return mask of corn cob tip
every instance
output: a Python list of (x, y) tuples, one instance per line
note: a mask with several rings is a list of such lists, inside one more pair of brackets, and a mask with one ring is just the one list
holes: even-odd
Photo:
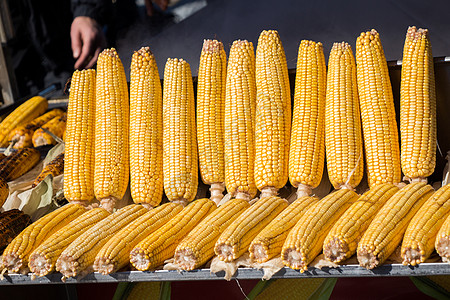
[(136, 247), (130, 253), (130, 262), (137, 270), (144, 271), (149, 269), (151, 263), (149, 258), (143, 249)]
[(250, 194), (245, 192), (239, 191), (238, 191), (235, 196), (236, 199), (247, 200), (245, 201), (250, 201), (252, 197), (251, 196)]
[(375, 256), (372, 251), (367, 249), (368, 248), (364, 247), (357, 250), (357, 258), (360, 265), (360, 266), (365, 268), (369, 270), (374, 268), (378, 266), (380, 262), (376, 254)]
[(111, 213), (112, 213), (118, 199), (112, 196), (111, 196), (109, 197), (108, 197), (101, 199), (100, 204), (101, 207)]
[(303, 197), (308, 196), (312, 194), (312, 187), (308, 185), (299, 183), (297, 189), (296, 195), (297, 193), (297, 199)]
[(144, 208), (148, 210), (152, 210), (154, 207), (152, 204), (148, 203), (140, 203)]
[(341, 42), (337, 42), (333, 43), (332, 50), (333, 51), (338, 51), (338, 50), (343, 52), (344, 51), (349, 48), (351, 48), (351, 47), (347, 42), (343, 41)]
[(175, 251), (174, 259), (175, 257), (175, 263), (179, 265), (182, 269), (188, 271), (193, 270), (196, 266), (198, 259), (192, 250), (192, 249), (186, 247), (182, 249)]
[(2, 266), (8, 270), (8, 272), (17, 273), (22, 268), (23, 264), (23, 260), (15, 253), (9, 253), (2, 256)]
[(283, 264), (287, 266), (292, 269), (298, 270), (299, 268), (301, 273), (307, 271), (306, 257), (302, 252), (297, 250), (293, 248), (288, 248), (283, 251), (281, 255), (282, 255)]
[(427, 177), (418, 177), (412, 178), (405, 176), (404, 176), (403, 180), (408, 181), (410, 183), (420, 182), (424, 182), (426, 185), (428, 182)]
[(134, 52), (136, 55), (145, 56), (143, 57), (148, 57), (154, 54), (151, 52), (150, 47), (141, 47), (139, 50)]
[(278, 190), (277, 188), (268, 186), (269, 187), (264, 187), (261, 191), (260, 197), (261, 199), (264, 198), (275, 196), (279, 195), (278, 194)]
[(268, 256), (267, 247), (260, 243), (252, 243), (250, 248), (249, 250), (250, 254), (250, 258), (260, 263), (266, 262), (268, 260)]
[(436, 244), (436, 250), (441, 257), (443, 262), (450, 262), (450, 237), (448, 236), (442, 236), (444, 237), (440, 237)]
[(99, 55), (99, 59), (100, 57), (101, 56), (109, 56), (115, 58), (119, 58), (119, 57), (115, 48), (110, 48), (108, 49), (104, 49)]
[(234, 254), (238, 251), (234, 251), (232, 246), (231, 245), (223, 244), (218, 244), (220, 245), (216, 245), (214, 250), (219, 259), (226, 262), (231, 262), (237, 258)]
[(224, 48), (222, 43), (216, 40), (206, 39), (205, 38), (202, 49), (203, 52), (212, 53), (217, 53), (221, 52)]
[(75, 261), (74, 257), (68, 255), (63, 253), (58, 259), (56, 263), (56, 270), (62, 274), (63, 276), (62, 281), (65, 281), (66, 278), (74, 277), (78, 275), (78, 262)]
[(34, 273), (33, 274), (38, 276), (41, 277), (45, 276), (51, 272), (53, 267), (51, 263), (51, 260), (45, 258), (45, 256), (44, 256), (39, 253), (33, 253), (30, 257), (29, 261), (29, 265), (30, 271)]
[(116, 272), (115, 264), (109, 259), (105, 257), (97, 257), (94, 262), (94, 267), (93, 265), (94, 270), (102, 274), (103, 275), (107, 275), (113, 273), (115, 270)]
[(213, 183), (212, 185), (211, 183), (210, 191), (211, 195), (210, 199), (216, 203), (218, 205), (220, 201), (221, 201), (223, 197), (223, 193), (225, 189), (225, 184), (223, 183)]
[(335, 263), (338, 263), (346, 259), (349, 251), (348, 244), (344, 241), (338, 238), (339, 237), (333, 237), (328, 243), (324, 245), (323, 250), (324, 257), (328, 260)]
[(423, 29), (421, 28), (417, 29), (416, 26), (409, 26), (406, 35), (406, 39), (411, 40), (420, 40), (418, 39), (426, 38), (428, 35), (428, 29)]
[(403, 248), (402, 246), (402, 251), (401, 256), (403, 260), (402, 259), (402, 264), (406, 266), (409, 265), (415, 266), (423, 262), (424, 260), (423, 251), (420, 246), (416, 248), (409, 246), (411, 247), (407, 247)]

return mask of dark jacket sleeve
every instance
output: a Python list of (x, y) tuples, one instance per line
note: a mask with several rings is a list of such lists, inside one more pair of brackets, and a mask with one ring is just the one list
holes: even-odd
[(80, 16), (85, 16), (90, 17), (94, 19), (102, 25), (105, 25), (109, 20), (111, 13), (111, 4), (112, 6), (111, 0), (71, 0), (71, 7), (74, 18)]

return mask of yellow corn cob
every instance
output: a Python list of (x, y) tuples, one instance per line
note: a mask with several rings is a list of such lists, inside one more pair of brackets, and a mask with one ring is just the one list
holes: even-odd
[(154, 268), (162, 264), (167, 259), (171, 258), (179, 242), (204, 218), (216, 209), (216, 204), (210, 200), (205, 198), (194, 201), (186, 207), (167, 223), (141, 241), (130, 253), (130, 261), (135, 268), (142, 271)]
[(76, 70), (72, 76), (67, 115), (67, 136), (65, 142), (64, 175), (64, 196), (69, 201), (91, 201), (94, 197), (94, 138), (95, 116), (95, 94), (96, 74), (94, 69), (80, 71)]
[(337, 221), (328, 233), (323, 244), (323, 251), (325, 258), (332, 262), (337, 263), (341, 262), (349, 258), (356, 253), (357, 245), (362, 236), (377, 213), (382, 207), (399, 189), (392, 184), (382, 184), (374, 187), (359, 197), (359, 198)]
[(62, 228), (52, 235), (43, 243), (30, 254), (28, 266), (33, 273), (39, 276), (44, 276), (54, 271), (56, 262), (59, 256), (77, 237), (103, 219), (111, 214), (102, 208), (95, 208), (86, 212)]
[(68, 204), (46, 215), (26, 228), (9, 244), (3, 253), (2, 260), (2, 265), (11, 272), (17, 272), (25, 269), (28, 263), (28, 259), (31, 252), (56, 232), (86, 211), (86, 210), (83, 206), (75, 204)]
[(314, 293), (321, 285), (327, 279), (321, 278), (296, 278), (294, 279), (277, 279), (259, 294), (255, 299), (256, 300), (288, 299), (314, 299), (311, 297)]
[(177, 247), (174, 255), (175, 259), (175, 263), (185, 270), (192, 270), (206, 263), (211, 258), (214, 256), (214, 246), (219, 237), (227, 227), (235, 221), (250, 205), (248, 201), (241, 199), (232, 199), (221, 206), (204, 219), (183, 239)]
[(129, 264), (129, 256), (130, 252), (138, 243), (171, 220), (179, 212), (183, 209), (183, 206), (177, 203), (166, 203), (149, 211), (129, 224), (112, 237), (100, 250), (96, 256), (94, 263), (94, 270), (106, 275), (115, 272)]
[(426, 177), (430, 176), (434, 171), (435, 166), (436, 142), (436, 99), (433, 57), (427, 29), (418, 29), (414, 26), (408, 28), (403, 53), (400, 94), (400, 120), (401, 142), (401, 164), (402, 170), (406, 177), (411, 181), (415, 181), (419, 180), (426, 181)]
[(69, 245), (60, 255), (56, 263), (56, 270), (63, 274), (63, 281), (67, 278), (76, 276), (91, 271), (91, 268), (94, 262), (95, 257), (99, 251), (107, 242), (111, 238), (119, 231), (133, 221), (148, 211), (144, 206), (132, 204), (133, 205), (128, 205), (105, 218), (87, 230), (86, 230)]
[(216, 40), (204, 40), (203, 48), (201, 53), (198, 74), (197, 97), (197, 130), (200, 170), (202, 181), (206, 184), (211, 185), (211, 199), (217, 203), (223, 198), (222, 194), (225, 188), (225, 154), (224, 145), (225, 99), (226, 67), (226, 54), (222, 43)]
[(358, 89), (364, 141), (369, 186), (372, 187), (382, 183), (391, 183), (395, 184), (399, 183), (401, 179), (400, 158), (400, 152), (398, 138), (398, 131), (395, 116), (395, 111), (391, 86), (387, 64), (379, 36), (376, 30), (373, 29), (368, 32), (364, 32), (357, 38), (356, 47), (357, 77)]
[(2, 207), (9, 195), (9, 187), (6, 180), (4, 178), (0, 177), (0, 207)]
[(300, 269), (300, 273), (306, 271), (309, 263), (321, 252), (323, 242), (330, 229), (339, 218), (358, 198), (358, 194), (348, 189), (341, 189), (330, 194), (315, 204), (302, 216), (289, 233), (282, 248), (281, 257), (285, 265), (293, 269)]
[(131, 291), (128, 295), (126, 299), (127, 300), (159, 300), (160, 298), (161, 284), (163, 283), (159, 282), (137, 282), (133, 287)]
[(28, 147), (32, 147), (32, 137), (34, 133), (38, 128), (57, 116), (62, 116), (64, 113), (64, 111), (60, 109), (53, 109), (39, 117), (28, 123), (17, 127), (9, 134), (9, 140), (14, 143), (13, 148), (18, 149)]
[(230, 50), (229, 59), (227, 69), (225, 109), (225, 182), (228, 193), (240, 199), (251, 200), (256, 194), (257, 190), (254, 177), (255, 139), (256, 90), (255, 67), (255, 57), (253, 44), (245, 40), (236, 40), (233, 44)]
[(35, 180), (32, 185), (32, 187), (35, 187), (49, 175), (51, 175), (54, 177), (63, 174), (64, 170), (64, 153), (62, 153), (57, 156), (48, 164), (43, 168), (41, 172)]
[(315, 204), (319, 200), (318, 198), (305, 196), (297, 199), (284, 210), (263, 229), (252, 241), (249, 248), (250, 258), (257, 261), (259, 263), (263, 263), (280, 254), (284, 243), (289, 232), (292, 228), (311, 206)]
[(403, 259), (403, 264), (406, 265), (410, 264), (414, 266), (423, 262), (430, 256), (433, 251), (437, 233), (446, 219), (450, 214), (450, 185), (442, 187), (433, 194), (418, 211), (412, 219), (407, 228), (402, 242), (401, 255)]
[(298, 197), (310, 195), (312, 189), (318, 186), (321, 180), (324, 166), (325, 150), (325, 125), (324, 127), (325, 113), (326, 79), (326, 67), (322, 44), (311, 41), (302, 40), (299, 47), (296, 74), (293, 117), (289, 159), (289, 178), (292, 185), (298, 188)]
[(116, 50), (114, 48), (103, 50), (98, 59), (97, 66), (95, 113), (95, 152), (94, 187), (95, 196), (102, 204), (103, 207), (111, 212), (116, 201), (123, 198), (128, 185), (129, 175), (129, 113), (128, 90), (124, 69)]
[(419, 209), (433, 193), (433, 188), (422, 182), (417, 182), (405, 186), (392, 196), (377, 214), (364, 234), (358, 244), (357, 252), (357, 256), (360, 266), (371, 269), (383, 263), (394, 251), (396, 247), (400, 244), (408, 225), (413, 217)]
[(450, 262), (450, 216), (448, 216), (445, 220), (438, 232), (435, 242), (435, 247), (436, 251), (441, 257), (443, 262)]
[(222, 261), (230, 262), (238, 258), (246, 252), (252, 241), (260, 232), (288, 206), (288, 202), (284, 199), (272, 195), (271, 197), (263, 198), (258, 201), (247, 209), (230, 225), (226, 228), (217, 241), (214, 248), (215, 253)]
[(257, 93), (256, 116), (255, 139), (256, 156), (255, 159), (255, 180), (257, 187), (261, 192), (261, 198), (276, 195), (278, 190), (284, 186), (288, 179), (288, 167), (290, 132), (291, 122), (291, 106), (290, 89), (287, 65), (284, 50), (278, 32), (274, 30), (263, 30), (259, 37), (256, 53), (256, 85)]
[(0, 170), (0, 177), (4, 178), (7, 181), (11, 181), (16, 179), (26, 173), (30, 170), (39, 162), (40, 158), (40, 152), (33, 148), (24, 148), (18, 150), (12, 154), (7, 157), (2, 163)]
[(336, 190), (343, 187), (353, 189), (359, 184), (363, 176), (363, 156), (361, 124), (356, 76), (356, 66), (351, 47), (348, 43), (343, 42), (341, 43), (334, 43), (330, 53), (327, 78), (325, 120), (325, 138), (327, 167), (329, 179)]
[(0, 253), (2, 253), (8, 244), (24, 229), (31, 224), (31, 220), (30, 216), (17, 209), (11, 209), (0, 214)]
[(133, 54), (131, 66), (130, 85), (130, 170), (131, 180), (130, 185), (132, 198), (135, 203), (141, 203), (153, 207), (158, 205), (162, 199), (163, 189), (163, 142), (162, 97), (161, 84), (155, 58), (148, 47), (144, 47)]
[(53, 133), (56, 137), (62, 138), (63, 132), (65, 131), (66, 123), (66, 116), (65, 112), (62, 116), (58, 116), (52, 119), (46, 123), (41, 127), (43, 128), (38, 129), (33, 133), (32, 140), (33, 146), (36, 147), (48, 145), (56, 145), (57, 141), (48, 133), (41, 129), (44, 128)]
[(28, 100), (17, 108), (4, 119), (0, 124), (0, 147), (6, 147), (8, 144), (8, 139), (10, 132), (18, 126), (29, 122), (36, 118), (47, 110), (48, 104), (47, 100), (44, 98), (39, 96), (35, 96)]
[(163, 130), (164, 134), (163, 143), (163, 159), (164, 187), (166, 195), (170, 201), (192, 201), (196, 195), (198, 183), (198, 158), (196, 134), (195, 113), (195, 105), (192, 78), (190, 67), (188, 63), (182, 59), (171, 59), (169, 58), (166, 63), (164, 74), (163, 109)]

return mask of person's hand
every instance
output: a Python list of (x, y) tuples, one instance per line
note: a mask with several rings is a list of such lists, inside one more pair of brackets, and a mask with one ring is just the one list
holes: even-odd
[(153, 3), (157, 5), (162, 11), (165, 11), (167, 9), (169, 2), (169, 0), (145, 0), (146, 7), (146, 11), (148, 16), (152, 16), (154, 12)]
[(84, 16), (79, 16), (74, 19), (71, 26), (71, 43), (73, 54), (73, 56), (76, 60), (74, 67), (76, 69), (91, 68), (96, 62), (99, 54), (106, 45), (106, 39), (98, 23), (92, 18)]

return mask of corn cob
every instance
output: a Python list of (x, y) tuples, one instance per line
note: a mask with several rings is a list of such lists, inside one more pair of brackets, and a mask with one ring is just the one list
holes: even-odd
[(95, 111), (95, 147), (94, 190), (95, 196), (101, 203), (103, 207), (111, 212), (117, 200), (122, 199), (128, 186), (129, 174), (129, 112), (128, 89), (124, 69), (120, 59), (115, 49), (104, 49), (98, 58), (97, 67)]
[(238, 258), (246, 252), (252, 241), (260, 232), (288, 206), (288, 202), (284, 199), (272, 195), (271, 197), (263, 198), (259, 200), (247, 209), (230, 225), (226, 228), (217, 241), (214, 248), (215, 254), (218, 255), (219, 259), (228, 262), (230, 262)]
[(33, 250), (37, 248), (41, 244), (48, 238), (67, 224), (85, 212), (86, 210), (83, 206), (75, 204), (68, 204), (46, 215), (30, 225), (21, 232), (7, 247), (3, 253), (2, 260), (2, 264), (10, 272), (17, 272), (25, 269), (28, 263), (29, 256)]
[(106, 275), (115, 272), (129, 264), (129, 256), (130, 252), (138, 243), (168, 222), (179, 212), (183, 209), (183, 206), (177, 203), (166, 203), (147, 212), (122, 229), (116, 234), (103, 246), (95, 257), (94, 266), (94, 270)]
[(225, 154), (224, 145), (225, 99), (226, 67), (226, 54), (222, 43), (216, 40), (204, 40), (203, 47), (200, 58), (198, 77), (197, 94), (197, 131), (199, 155), (199, 164), (202, 181), (206, 184), (211, 185), (211, 199), (217, 203), (219, 203), (223, 196), (222, 194), (225, 188)]
[(8, 139), (10, 132), (18, 126), (29, 122), (45, 112), (48, 106), (48, 101), (44, 98), (39, 96), (35, 96), (28, 100), (17, 108), (4, 119), (0, 124), (0, 147), (6, 147), (8, 144)]
[(62, 153), (57, 156), (48, 164), (43, 168), (41, 172), (35, 180), (32, 185), (32, 187), (35, 187), (49, 175), (51, 175), (54, 177), (63, 174), (64, 170), (64, 153)]
[(56, 232), (30, 254), (28, 266), (33, 273), (39, 276), (44, 276), (54, 271), (56, 262), (60, 254), (79, 236), (100, 221), (110, 215), (107, 211), (102, 208), (95, 208), (86, 212)]
[(360, 266), (371, 269), (383, 263), (394, 251), (401, 241), (409, 223), (418, 210), (427, 200), (432, 194), (434, 188), (422, 182), (416, 182), (408, 185), (401, 189), (390, 198), (377, 214), (364, 234), (358, 244), (357, 252), (357, 256)]
[(294, 101), (294, 107), (289, 159), (289, 178), (292, 185), (298, 188), (298, 197), (311, 195), (312, 188), (317, 187), (321, 181), (324, 166), (325, 150), (325, 125), (324, 127), (325, 113), (326, 79), (326, 67), (322, 44), (311, 41), (302, 40), (298, 50), (298, 55), (296, 75)]
[(412, 219), (407, 228), (402, 242), (401, 255), (403, 259), (403, 264), (406, 265), (410, 264), (414, 266), (423, 262), (429, 257), (434, 250), (434, 245), (437, 233), (447, 217), (450, 215), (450, 185), (442, 187), (433, 194), (418, 211)]
[(53, 109), (39, 117), (28, 123), (17, 127), (9, 134), (9, 140), (14, 143), (13, 148), (18, 149), (29, 147), (33, 147), (32, 141), (32, 137), (35, 131), (40, 127), (52, 119), (58, 116), (62, 116), (64, 113), (64, 111), (60, 109)]
[(323, 252), (326, 259), (335, 263), (339, 263), (349, 258), (356, 253), (357, 245), (363, 234), (369, 226), (376, 214), (382, 207), (399, 189), (392, 184), (382, 184), (374, 187), (359, 197), (357, 201), (338, 219), (327, 235), (323, 244)]
[(323, 242), (330, 229), (343, 213), (358, 199), (358, 195), (353, 191), (346, 189), (341, 189), (330, 194), (315, 204), (302, 216), (289, 233), (282, 248), (281, 257), (285, 265), (293, 269), (300, 269), (300, 273), (306, 271), (309, 263), (321, 252)]
[(95, 94), (96, 74), (94, 69), (80, 71), (76, 70), (72, 76), (67, 115), (67, 127), (66, 125), (67, 136), (65, 142), (64, 175), (64, 196), (69, 202), (78, 201), (88, 202), (94, 198), (94, 147), (95, 103)]
[(12, 154), (7, 157), (2, 163), (0, 167), (0, 177), (4, 178), (7, 181), (11, 181), (16, 179), (26, 173), (30, 170), (39, 162), (40, 158), (40, 152), (33, 148), (24, 148), (18, 150)]
[(0, 214), (0, 253), (2, 253), (6, 246), (26, 227), (31, 223), (31, 218), (20, 210), (16, 209), (11, 210), (7, 211)]
[(255, 59), (253, 44), (245, 40), (236, 40), (233, 44), (230, 50), (229, 59), (227, 69), (225, 107), (225, 182), (228, 193), (237, 198), (246, 200), (250, 200), (256, 195), (257, 189), (254, 179), (255, 133), (256, 96)]
[(265, 262), (281, 253), (282, 247), (289, 232), (292, 228), (311, 206), (315, 204), (319, 200), (318, 198), (305, 196), (297, 199), (284, 210), (263, 229), (252, 241), (249, 248), (250, 258), (257, 261), (259, 264)]
[(438, 232), (437, 237), (436, 235), (435, 246), (436, 251), (441, 257), (443, 262), (450, 262), (450, 216), (448, 216), (445, 220)]
[(248, 201), (241, 199), (231, 199), (231, 200), (222, 205), (204, 219), (180, 242), (175, 251), (175, 263), (185, 270), (192, 270), (206, 263), (211, 258), (214, 256), (214, 246), (219, 237), (230, 224), (232, 224), (250, 205)]
[(170, 201), (192, 201), (196, 195), (198, 182), (198, 157), (196, 135), (195, 112), (195, 105), (192, 78), (190, 67), (188, 63), (182, 59), (169, 59), (166, 64), (164, 74), (163, 109), (163, 130), (164, 134), (163, 143), (163, 161), (164, 187), (166, 195)]
[(126, 299), (127, 300), (158, 300), (160, 299), (161, 287), (162, 283), (157, 281), (155, 282), (139, 282), (134, 285), (131, 291), (128, 295)]
[(257, 187), (261, 192), (261, 198), (277, 195), (277, 191), (285, 185), (288, 179), (288, 167), (290, 132), (291, 122), (291, 106), (290, 89), (287, 65), (284, 50), (278, 32), (274, 30), (264, 30), (259, 37), (256, 53), (256, 85), (257, 93), (256, 116), (255, 139), (256, 156), (255, 157), (255, 180)]
[(173, 256), (174, 251), (180, 241), (204, 218), (216, 209), (216, 204), (210, 200), (205, 198), (194, 201), (187, 206), (166, 224), (145, 238), (134, 247), (130, 254), (130, 261), (135, 268), (142, 271), (154, 268), (162, 264), (167, 259)]
[(9, 187), (6, 180), (1, 177), (0, 178), (0, 207), (2, 207), (9, 195)]
[(163, 189), (163, 144), (162, 97), (161, 84), (155, 58), (148, 47), (144, 47), (137, 51), (133, 55), (131, 66), (130, 88), (130, 185), (132, 198), (135, 203), (141, 203), (147, 206), (152, 207), (157, 206), (162, 199)]
[(418, 29), (414, 26), (408, 28), (403, 53), (400, 94), (400, 121), (401, 143), (401, 162), (402, 170), (408, 180), (415, 182), (419, 180), (426, 181), (426, 177), (430, 176), (434, 171), (436, 160), (436, 100), (433, 57), (427, 29)]
[(144, 206), (132, 204), (133, 205), (128, 205), (105, 218), (87, 230), (86, 230), (71, 243), (60, 255), (56, 263), (56, 270), (63, 274), (63, 281), (67, 278), (72, 277), (92, 271), (91, 268), (94, 262), (95, 257), (99, 251), (107, 242), (111, 238), (119, 231), (137, 218), (144, 214), (148, 210), (143, 207)]
[(357, 38), (356, 47), (357, 77), (358, 89), (364, 141), (364, 145), (366, 157), (368, 181), (370, 187), (383, 183), (391, 183), (395, 184), (399, 183), (401, 179), (400, 158), (400, 152), (398, 138), (398, 134), (392, 90), (388, 72), (387, 64), (379, 36), (376, 30), (373, 29), (369, 32), (364, 32)]
[(348, 43), (343, 42), (341, 43), (334, 43), (330, 53), (327, 78), (325, 118), (325, 137), (327, 168), (329, 178), (335, 189), (344, 188), (354, 189), (360, 182), (363, 176), (362, 137), (358, 95), (356, 76), (356, 66), (351, 47)]
[(43, 130), (42, 128), (45, 128), (56, 136), (62, 139), (63, 132), (65, 131), (66, 123), (66, 116), (65, 112), (62, 116), (58, 116), (52, 119), (46, 123), (41, 128), (36, 130), (33, 134), (32, 139), (33, 146), (36, 147), (48, 145), (56, 145), (57, 141), (48, 133)]

